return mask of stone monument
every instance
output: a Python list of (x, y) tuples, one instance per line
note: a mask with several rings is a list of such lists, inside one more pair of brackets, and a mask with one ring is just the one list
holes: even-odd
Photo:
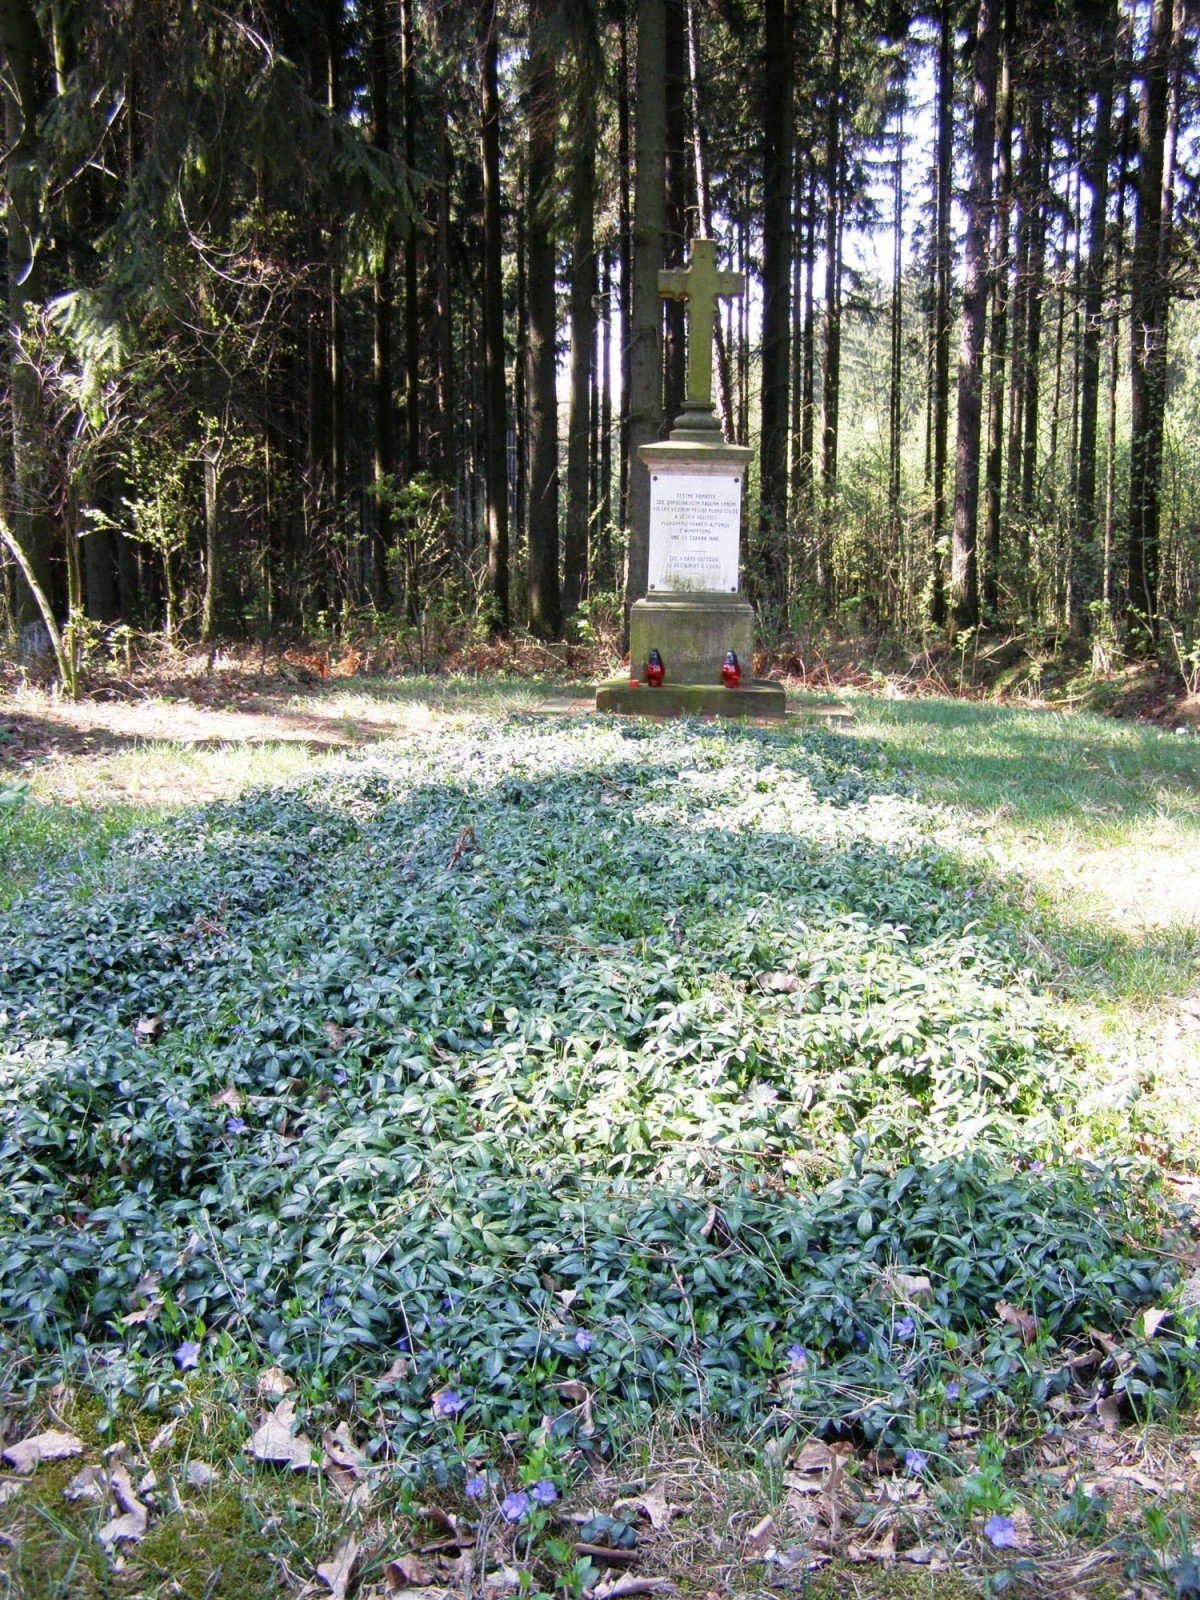
[[(632, 605), (630, 617), (631, 665), (627, 676), (599, 686), (596, 703), (599, 710), (650, 715), (784, 716), (785, 695), (781, 684), (752, 679), (754, 610), (740, 591), (740, 543), (743, 484), (751, 449), (724, 443), (712, 396), (712, 346), (718, 299), (743, 293), (742, 274), (717, 270), (715, 241), (693, 240), (688, 268), (659, 272), (660, 294), (685, 302), (687, 322), (687, 388), (683, 408), (667, 440), (641, 446), (638, 453), (651, 479), (647, 594)], [(650, 687), (645, 666), (653, 649), (661, 656), (665, 674), (661, 687)], [(721, 667), (732, 650), (744, 673), (736, 688), (725, 685)]]

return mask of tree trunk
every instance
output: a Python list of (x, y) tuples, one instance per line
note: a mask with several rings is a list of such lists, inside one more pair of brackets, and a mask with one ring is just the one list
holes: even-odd
[[(410, 224), (404, 244), (405, 413), (404, 468), (407, 479), (419, 474), (422, 465), (420, 387), (421, 320), (418, 293), (419, 237), (416, 227)], [(416, 0), (400, 0), (403, 102), (404, 120), (403, 133), (405, 166), (409, 175), (416, 171), (416, 132), (418, 113), (413, 27), (413, 13)], [(411, 621), (416, 621), (417, 586), (410, 581), (407, 602)]]
[(1158, 630), (1160, 491), (1166, 387), (1168, 288), (1173, 175), (1167, 149), (1172, 145), (1176, 95), (1172, 93), (1172, 38), (1182, 23), (1180, 0), (1154, 0), (1143, 68), (1138, 127), (1139, 160), (1131, 273), (1131, 411), (1128, 602), (1130, 632), (1135, 641), (1154, 643)]
[[(695, 0), (687, 0), (688, 44), (695, 188), (703, 237), (713, 238), (713, 215), (708, 170), (707, 143), (703, 113), (704, 103), (699, 61), (699, 49)], [(717, 405), (723, 436), (730, 443), (734, 435), (734, 409), (728, 345), (720, 315), (714, 321), (717, 386)]]
[(665, 0), (638, 0), (635, 186), (633, 224), (632, 328), (629, 397), (629, 555), (626, 594), (628, 605), (647, 592), (650, 482), (648, 470), (636, 455), (639, 446), (657, 439), (661, 425), (662, 362), (658, 276), (662, 260), (665, 223), (666, 55)]
[(1035, 510), (1039, 418), (1042, 314), (1045, 296), (1045, 258), (1047, 234), (1046, 129), (1041, 95), (1031, 92), (1027, 133), (1030, 187), (1022, 201), (1029, 211), (1024, 300), (1026, 318), (1022, 373), (1022, 403), (1023, 437), (1021, 449), (1020, 496), (1022, 568), (1030, 584), (1029, 595), (1032, 604), (1033, 590), (1030, 563), (1030, 522)]
[(763, 267), (762, 356), (760, 402), (760, 554), (766, 598), (779, 616), (786, 610), (787, 459), (791, 258), (792, 60), (793, 22), (789, 0), (766, 0), (764, 14), (763, 100), (762, 105), (764, 209), (763, 214)]
[(818, 182), (817, 166), (814, 160), (808, 186), (808, 206), (805, 241), (804, 289), (802, 335), (802, 388), (800, 422), (800, 451), (798, 481), (798, 500), (809, 513), (811, 508), (814, 471), (815, 429), (816, 406), (815, 401), (816, 352), (815, 347), (815, 276), (817, 252)]
[(1013, 62), (1017, 0), (1006, 0), (996, 127), (998, 173), (994, 263), (992, 269), (992, 298), (989, 382), (989, 425), (985, 485), (985, 525), (982, 594), (982, 608), (985, 619), (994, 624), (1000, 613), (1001, 500), (1004, 442), (1005, 367), (1008, 325), (1012, 183)]
[(598, 517), (599, 544), (596, 572), (599, 589), (609, 591), (614, 585), (612, 566), (612, 523), (613, 519), (612, 472), (612, 387), (611, 382), (613, 297), (612, 251), (606, 248), (603, 258), (603, 282), (601, 296), (600, 401), (600, 437)]
[[(836, 489), (839, 423), (840, 379), (840, 280), (841, 276), (839, 212), (840, 206), (843, 0), (831, 0), (830, 68), (825, 136), (825, 333), (823, 397), (822, 485), (827, 500), (831, 499)], [(832, 596), (830, 564), (827, 558), (822, 562), (827, 601)]]
[(201, 640), (211, 642), (216, 636), (223, 605), (221, 525), (220, 520), (220, 448), (211, 440), (205, 449), (202, 459), (204, 532), (205, 536), (205, 581), (201, 618)]
[(934, 255), (935, 284), (933, 402), (933, 471), (931, 536), (932, 558), (930, 617), (935, 626), (942, 626), (946, 619), (944, 548), (946, 525), (946, 476), (949, 411), (949, 358), (951, 323), (951, 231), (954, 83), (952, 0), (941, 0), (937, 70), (935, 234)]
[(951, 604), (957, 628), (975, 627), (979, 619), (977, 532), (982, 388), (987, 298), (987, 245), (990, 219), (999, 23), (999, 0), (979, 0), (976, 24), (972, 156), (964, 260), (964, 286), (958, 388), (955, 511), (952, 549)]
[(577, 611), (586, 586), (589, 524), (588, 482), (591, 385), (595, 352), (597, 269), (594, 235), (596, 156), (595, 86), (580, 67), (580, 91), (573, 107), (570, 200), (572, 228), (572, 260), (570, 294), (570, 407), (567, 456), (567, 498), (563, 574), (563, 615), (569, 620)]
[(620, 396), (618, 451), (618, 514), (620, 526), (627, 529), (630, 525), (629, 491), (631, 450), (629, 404), (633, 334), (632, 311), (632, 268), (633, 258), (630, 119), (630, 82), (628, 36), (628, 0), (621, 0), (619, 16), (617, 94), (618, 128), (618, 207)]
[[(44, 432), (39, 374), (26, 355), (24, 336), (27, 308), (38, 303), (42, 295), (39, 213), (40, 195), (38, 122), (45, 93), (37, 21), (29, 0), (5, 0), (0, 7), (0, 57), (5, 65), (2, 82), (6, 139), (5, 176), (7, 191), (7, 252), (8, 378), (12, 460), (10, 529), (42, 594), (54, 604), (50, 527), (45, 507)], [(23, 587), (17, 587), (17, 619), (30, 622), (40, 614), (37, 603)]]
[[(686, 127), (686, 13), (684, 0), (665, 0), (666, 40), (666, 192), (665, 266), (678, 268), (685, 264), (690, 230), (688, 226), (688, 165)], [(668, 424), (679, 416), (686, 389), (686, 320), (684, 302), (672, 299), (659, 302), (664, 325), (664, 372), (663, 415)]]
[[(373, 547), (373, 584), (376, 603), (382, 610), (391, 602), (388, 562), (392, 539), (391, 496), (394, 488), (392, 334), (393, 287), (392, 276), (393, 232), (390, 222), (384, 225), (373, 289), (373, 394), (374, 416), (373, 460), (375, 495), (375, 535)], [(387, 152), (390, 142), (388, 28), (386, 0), (371, 0), (370, 65), (372, 106), (371, 143), (378, 151)]]
[(491, 625), (498, 631), (506, 630), (510, 620), (507, 431), (502, 265), (497, 0), (479, 0), (478, 27), (480, 62), (480, 158), (483, 194), (484, 249), (483, 260), (483, 343), (484, 347), (483, 444), (489, 592), (492, 606)]
[(527, 362), (529, 415), (528, 606), (531, 631), (544, 638), (558, 638), (562, 627), (558, 518), (559, 478), (556, 370), (557, 320), (554, 215), (556, 164), (557, 86), (554, 46), (549, 27), (554, 0), (535, 0), (530, 13), (527, 246), (529, 345)]
[[(895, 155), (893, 169), (892, 269), (893, 273), (890, 326), (889, 373), (889, 456), (888, 493), (890, 538), (894, 550), (898, 549), (901, 530), (901, 438), (902, 404), (901, 395), (903, 340), (903, 217), (905, 140), (903, 99), (896, 110)], [(898, 86), (902, 95), (905, 91), (902, 78)]]
[(437, 434), (435, 456), (439, 480), (447, 484), (452, 483), (454, 471), (454, 422), (455, 402), (453, 312), (451, 279), (450, 150), (447, 125), (449, 113), (443, 87), (439, 92), (436, 133), (438, 183), (436, 206), (436, 251), (435, 255), (437, 318)]

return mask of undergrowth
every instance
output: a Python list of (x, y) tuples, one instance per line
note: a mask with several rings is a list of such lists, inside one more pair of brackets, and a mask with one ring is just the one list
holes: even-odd
[[(4, 1190), (0, 1195), (0, 1320), (13, 1383), (31, 1393), (70, 1370), (154, 1410), (178, 1392), (172, 1365), (277, 1361), (299, 1381), (307, 1403), (361, 1411), (378, 1452), (444, 1479), (534, 1433), (561, 1450), (603, 1447), (662, 1407), (764, 1436), (812, 1433), (935, 1451), (971, 1415), (1027, 1417), (1077, 1380), (1071, 1350), (1171, 1295), (1166, 1208), (1118, 1152), (1084, 1158), (1075, 1114), (1085, 1069), (995, 916), (948, 817), (902, 792), (879, 749), (838, 736), (513, 718), (440, 727), (134, 836), (117, 871), (84, 903), (65, 880), (13, 905), (0, 922)], [(1131, 1334), (1113, 1391), (1140, 1415), (1174, 1406), (1195, 1380), (1194, 1338), (1182, 1317), (1146, 1340)]]

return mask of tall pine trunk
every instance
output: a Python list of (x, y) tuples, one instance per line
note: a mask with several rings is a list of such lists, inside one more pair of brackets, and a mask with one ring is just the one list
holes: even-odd
[(951, 228), (954, 88), (953, 17), (951, 0), (941, 0), (936, 82), (935, 236), (934, 263), (933, 439), (931, 545), (932, 557), (930, 618), (939, 627), (946, 621), (944, 546), (946, 527), (946, 477), (949, 417), (949, 360), (951, 321)]
[[(709, 179), (703, 91), (700, 69), (696, 0), (687, 0), (688, 53), (691, 100), (691, 127), (696, 195), (702, 237), (713, 238), (713, 214)], [(728, 343), (722, 319), (719, 314), (714, 323), (717, 387), (717, 407), (724, 438), (731, 442), (734, 435), (733, 397)]]
[(999, 0), (979, 0), (976, 21), (971, 171), (967, 213), (961, 343), (958, 384), (955, 509), (951, 569), (951, 604), (956, 627), (967, 628), (977, 625), (979, 617), (977, 534), (983, 368), (987, 297), (987, 248), (991, 201), (999, 14)]
[(628, 604), (644, 596), (647, 590), (650, 486), (648, 471), (637, 457), (638, 447), (657, 438), (661, 427), (662, 364), (660, 298), (658, 284), (665, 226), (666, 54), (665, 0), (638, 0), (635, 182), (632, 230), (633, 244), (629, 405), (629, 548), (626, 594)]
[(995, 257), (992, 267), (992, 297), (989, 378), (988, 440), (985, 475), (985, 528), (983, 546), (982, 611), (987, 622), (996, 622), (1000, 613), (1001, 525), (1001, 499), (1004, 446), (1005, 363), (1007, 354), (1012, 190), (1013, 58), (1015, 40), (1016, 0), (1006, 0), (996, 121), (997, 191), (995, 238)]
[(562, 606), (568, 620), (578, 609), (586, 588), (589, 523), (589, 459), (591, 391), (595, 349), (597, 276), (594, 215), (596, 183), (596, 87), (586, 63), (593, 59), (598, 44), (594, 39), (583, 44), (584, 61), (579, 62), (579, 92), (573, 105), (570, 198), (572, 245), (570, 296), (570, 404), (567, 457), (567, 498), (564, 549)]
[(792, 97), (792, 44), (793, 22), (789, 0), (765, 0), (762, 124), (763, 128), (763, 264), (762, 359), (760, 401), (760, 553), (765, 597), (779, 616), (786, 611), (787, 448), (789, 375), (789, 329), (791, 317), (791, 167), (793, 136)]
[(483, 274), (483, 362), (484, 366), (483, 443), (489, 593), (492, 601), (492, 625), (499, 630), (507, 629), (510, 615), (506, 400), (502, 264), (502, 227), (500, 174), (500, 114), (498, 76), (497, 0), (479, 0), (478, 19), (480, 58), (480, 145), (484, 233)]
[[(410, 225), (404, 244), (405, 429), (404, 444), (404, 466), (406, 477), (411, 478), (421, 471), (422, 460), (420, 385), (421, 322), (418, 292), (419, 264), (419, 236), (416, 228)], [(407, 173), (414, 173), (416, 166), (416, 133), (419, 109), (417, 99), (413, 19), (415, 0), (401, 0), (401, 28), (403, 107), (403, 153)], [(415, 585), (410, 582), (407, 600), (411, 614), (416, 598)]]
[(1068, 619), (1073, 633), (1082, 634), (1089, 630), (1089, 604), (1100, 597), (1099, 524), (1096, 506), (1097, 441), (1100, 382), (1100, 359), (1104, 306), (1106, 225), (1117, 37), (1117, 5), (1110, 2), (1105, 15), (1098, 75), (1096, 113), (1086, 179), (1091, 193), (1088, 230), (1087, 258), (1084, 272), (1079, 391), (1079, 431), (1077, 485), (1077, 529), (1073, 547)]
[(633, 336), (632, 303), (633, 256), (630, 115), (630, 83), (628, 11), (629, 0), (620, 0), (618, 28), (617, 108), (618, 202), (620, 407), (618, 445), (618, 517), (622, 529), (630, 526), (629, 485), (630, 459), (630, 417), (629, 406)]
[(1177, 24), (1172, 0), (1154, 0), (1143, 66), (1138, 128), (1138, 170), (1131, 276), (1131, 420), (1129, 516), (1128, 605), (1131, 637), (1153, 643), (1158, 633), (1160, 494), (1166, 388), (1166, 365), (1172, 174), (1167, 156), (1169, 142), (1173, 144), (1171, 78), (1173, 33)]
[[(45, 490), (42, 458), (44, 427), (39, 374), (27, 357), (23, 335), (27, 309), (41, 298), (42, 263), (39, 242), (40, 179), (38, 174), (39, 118), (45, 93), (37, 19), (28, 0), (5, 0), (0, 9), (0, 53), (5, 65), (2, 84), (6, 141), (5, 176), (8, 194), (6, 225), (7, 265), (8, 373), (11, 473), (6, 475), (12, 496), (10, 527), (42, 592), (55, 603), (49, 522), (43, 502)], [(40, 614), (35, 598), (21, 589), (17, 599), (17, 615), (21, 621), (31, 621)]]
[(558, 109), (556, 64), (550, 25), (554, 0), (535, 0), (530, 12), (527, 233), (526, 238), (528, 314), (527, 391), (529, 426), (528, 595), (530, 630), (544, 638), (557, 638), (562, 631), (562, 610), (559, 571), (559, 483), (556, 354), (557, 321), (555, 211), (556, 143)]
[[(687, 74), (686, 13), (684, 0), (665, 0), (666, 38), (666, 196), (665, 265), (678, 268), (685, 264), (690, 230), (688, 224), (689, 161), (687, 148), (686, 91)], [(664, 374), (663, 415), (669, 423), (680, 415), (686, 387), (686, 309), (682, 300), (670, 299), (659, 303), (664, 327)]]
[[(373, 559), (373, 587), (376, 603), (383, 609), (391, 602), (388, 561), (391, 544), (392, 525), (391, 494), (393, 486), (393, 407), (392, 334), (393, 286), (392, 278), (393, 232), (390, 220), (384, 223), (373, 287), (373, 468), (375, 489)], [(385, 0), (371, 0), (369, 53), (371, 88), (371, 142), (378, 151), (387, 152), (391, 146), (387, 10)]]
[[(830, 0), (831, 34), (825, 134), (825, 334), (823, 394), (822, 484), (827, 501), (833, 497), (837, 479), (840, 392), (841, 294), (840, 227), (841, 176), (843, 0)], [(822, 565), (827, 600), (833, 595), (828, 550)]]

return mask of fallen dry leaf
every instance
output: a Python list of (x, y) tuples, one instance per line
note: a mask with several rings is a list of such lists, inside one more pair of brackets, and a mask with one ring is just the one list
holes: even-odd
[(228, 1084), (224, 1090), (211, 1097), (210, 1104), (213, 1108), (224, 1107), (236, 1114), (241, 1111), (243, 1102), (241, 1094), (233, 1084)]
[(366, 1461), (355, 1445), (349, 1431), (348, 1424), (343, 1420), (335, 1430), (325, 1432), (322, 1437), (322, 1445), (327, 1462), (357, 1477), (361, 1477), (366, 1469)]
[(667, 1500), (665, 1479), (660, 1479), (638, 1495), (614, 1502), (613, 1511), (628, 1509), (642, 1511), (656, 1531), (666, 1528), (672, 1517), (683, 1509)]
[(40, 1462), (58, 1460), (82, 1453), (84, 1447), (82, 1440), (72, 1433), (56, 1430), (47, 1430), (5, 1448), (2, 1453), (3, 1458), (20, 1474), (27, 1474), (33, 1471)]
[(389, 1594), (397, 1593), (403, 1589), (421, 1586), (428, 1586), (432, 1580), (432, 1575), (417, 1555), (405, 1553), (387, 1562), (384, 1571), (385, 1585)]
[(217, 1480), (218, 1473), (211, 1465), (202, 1461), (194, 1460), (188, 1462), (183, 1475), (185, 1483), (192, 1487), (201, 1489), (211, 1487)]
[(1148, 1339), (1153, 1338), (1162, 1322), (1171, 1314), (1168, 1310), (1150, 1307), (1141, 1312), (1141, 1328), (1142, 1336)]
[(407, 1361), (402, 1357), (397, 1357), (391, 1364), (385, 1373), (373, 1380), (377, 1386), (390, 1386), (402, 1381), (407, 1378), (409, 1370)]
[(5, 1504), (19, 1493), (21, 1486), (17, 1480), (13, 1479), (0, 1480), (0, 1507)]
[(152, 1301), (121, 1318), (122, 1325), (128, 1327), (146, 1324), (156, 1319), (162, 1308), (162, 1301)]
[(896, 1560), (896, 1529), (889, 1525), (880, 1537), (872, 1541), (849, 1541), (845, 1554), (849, 1561), (857, 1563), (876, 1561), (889, 1565)]
[(164, 1019), (160, 1014), (141, 1018), (136, 1021), (134, 1029), (136, 1039), (141, 1043), (149, 1043), (158, 1040), (162, 1035), (164, 1028)]
[(881, 1285), (885, 1294), (892, 1299), (919, 1306), (927, 1306), (933, 1302), (935, 1293), (931, 1279), (925, 1274), (909, 1274), (894, 1268), (889, 1268), (882, 1274)]
[(333, 1021), (326, 1021), (322, 1027), (331, 1050), (339, 1050), (344, 1046), (347, 1036), (347, 1029)]
[(122, 1542), (137, 1542), (144, 1536), (148, 1522), (148, 1510), (136, 1496), (126, 1465), (118, 1463), (111, 1468), (109, 1486), (120, 1513), (101, 1528), (98, 1535), (100, 1542), (111, 1548)]
[(759, 1556), (771, 1543), (776, 1532), (774, 1521), (770, 1515), (766, 1515), (750, 1529), (746, 1539), (744, 1554), (749, 1560)]
[(107, 1477), (103, 1470), (93, 1466), (89, 1466), (80, 1470), (63, 1491), (63, 1497), (70, 1501), (102, 1502), (106, 1498), (108, 1485)]
[[(483, 1592), (484, 1600), (500, 1600), (500, 1597), (515, 1593), (522, 1587), (522, 1574), (516, 1566), (507, 1565), (486, 1573), (483, 1582)], [(411, 1590), (409, 1595), (404, 1600), (410, 1600)]]
[(626, 1574), (612, 1577), (610, 1581), (600, 1583), (591, 1592), (596, 1600), (621, 1600), (625, 1597), (652, 1595), (678, 1594), (678, 1587), (670, 1580), (659, 1578), (647, 1578)]
[(995, 1312), (999, 1321), (1011, 1327), (1017, 1332), (1024, 1343), (1029, 1344), (1036, 1340), (1037, 1328), (1036, 1318), (1031, 1314), (1014, 1306), (1005, 1300), (997, 1301)]
[(1110, 1395), (1098, 1400), (1096, 1410), (1104, 1431), (1111, 1435), (1117, 1431), (1120, 1423), (1120, 1401), (1116, 1396)]
[(291, 1427), (295, 1411), (294, 1402), (282, 1401), (273, 1413), (263, 1415), (251, 1441), (250, 1450), (255, 1459), (287, 1467), (293, 1470), (307, 1470), (313, 1465), (311, 1441), (304, 1434), (293, 1434)]
[(263, 1370), (259, 1375), (256, 1384), (256, 1391), (261, 1398), (281, 1397), (297, 1387), (284, 1371), (276, 1365)]
[(319, 1585), (310, 1585), (304, 1593), (315, 1596), (332, 1596), (332, 1600), (345, 1600), (348, 1586), (358, 1554), (359, 1544), (357, 1539), (350, 1535), (336, 1547), (333, 1557), (328, 1561), (317, 1565), (315, 1570)]

